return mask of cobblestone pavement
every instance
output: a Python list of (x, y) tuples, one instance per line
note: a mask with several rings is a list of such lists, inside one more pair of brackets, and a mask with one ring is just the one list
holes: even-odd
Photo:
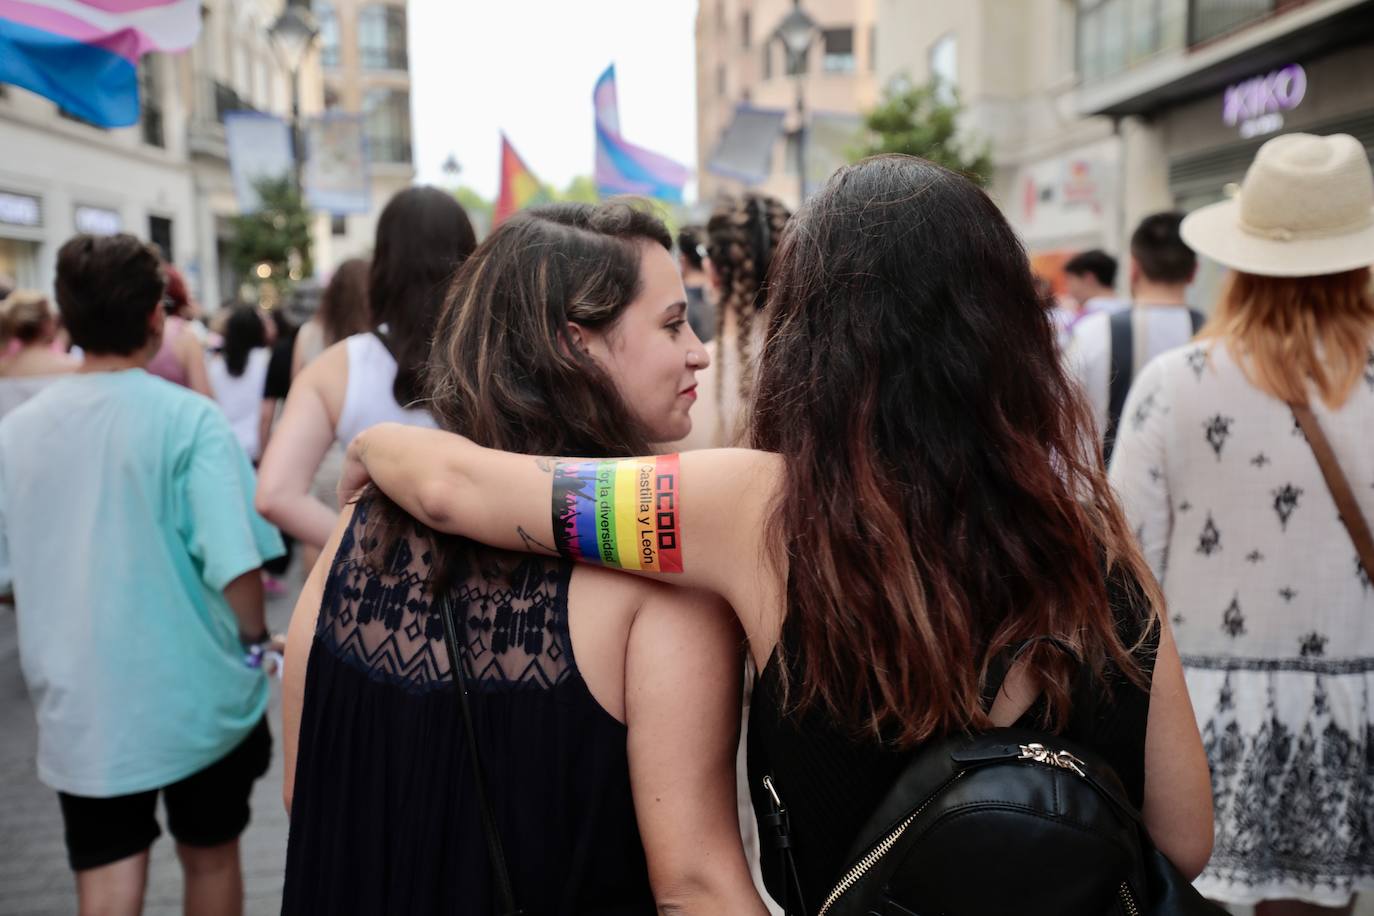
[[(37, 780), (34, 763), (36, 731), (32, 708), (19, 670), (14, 613), (9, 607), (0, 607), (0, 735), (5, 736), (0, 744), (0, 916), (68, 916), (77, 910), (74, 883), (66, 862), (60, 814), (55, 794)], [(275, 682), (269, 712), (274, 739), (274, 762), (266, 777), (257, 783), (252, 802), (253, 820), (242, 839), (246, 916), (275, 916), (279, 913), (288, 822), (281, 801), (280, 693)], [(145, 909), (146, 916), (174, 916), (181, 913), (181, 874), (163, 818), (164, 835), (154, 844)], [(268, 599), (269, 627), (284, 633), (302, 574), (293, 567), (288, 595)], [(1355, 916), (1374, 916), (1373, 894), (1357, 906)], [(1235, 908), (1235, 916), (1252, 916), (1250, 908)]]
[[(0, 916), (69, 916), (77, 911), (74, 882), (66, 861), (61, 818), (55, 793), (38, 781), (35, 768), (36, 728), (32, 707), (19, 670), (14, 611), (0, 606), (0, 736), (0, 846)], [(248, 916), (275, 916), (279, 914), (288, 822), (281, 800), (280, 687), (274, 680), (269, 715), (274, 741), (273, 764), (267, 775), (256, 784), (252, 802), (252, 821), (241, 841), (245, 888), (245, 911)], [(153, 846), (145, 908), (146, 916), (173, 916), (182, 912), (182, 878), (162, 811), (158, 812), (164, 833)], [(284, 633), (302, 576), (293, 568), (287, 595), (268, 599), (269, 628)]]

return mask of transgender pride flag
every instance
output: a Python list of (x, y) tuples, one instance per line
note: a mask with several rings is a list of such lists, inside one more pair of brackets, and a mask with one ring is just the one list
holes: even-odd
[(139, 104), (136, 65), (141, 55), (153, 51), (184, 51), (195, 42), (200, 24), (200, 0), (0, 0), (0, 83), (10, 83), (43, 95), (76, 115), (103, 127), (127, 126), (139, 122)]
[(629, 142), (620, 132), (614, 64), (611, 64), (598, 80), (593, 93), (595, 116), (596, 146), (595, 181), (601, 195), (630, 194), (651, 197), (673, 203), (681, 203), (683, 199), (683, 186), (691, 173), (686, 167), (666, 157)]

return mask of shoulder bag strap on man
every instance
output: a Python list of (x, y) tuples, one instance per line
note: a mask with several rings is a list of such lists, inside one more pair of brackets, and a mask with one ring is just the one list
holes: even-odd
[(1132, 318), (1135, 308), (1131, 306), (1112, 313), (1109, 318), (1110, 336), (1109, 390), (1107, 421), (1104, 433), (1104, 454), (1109, 459), (1113, 449), (1120, 419), (1134, 375), (1133, 329)]
[(1364, 568), (1370, 575), (1374, 575), (1374, 539), (1347, 479), (1338, 462), (1334, 452), (1317, 419), (1309, 406), (1305, 404), (1290, 403), (1290, 409), (1302, 429), (1321, 470), (1338, 510)]
[(445, 633), (445, 640), (454, 683), (457, 691), (464, 722), (464, 727), (484, 831), (496, 885), (496, 893), (500, 916), (517, 916), (521, 913), (516, 904), (507, 864), (493, 809), (486, 788), (485, 774), (475, 736), (468, 694), (467, 677), (459, 650), (459, 632), (449, 595), (438, 596)]

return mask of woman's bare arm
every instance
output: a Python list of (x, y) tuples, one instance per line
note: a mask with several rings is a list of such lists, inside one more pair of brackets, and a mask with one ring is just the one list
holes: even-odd
[(352, 520), (353, 507), (348, 507), (340, 516), (337, 524), (305, 582), (288, 627), (282, 683), (282, 724), (284, 753), (283, 798), (288, 814), (291, 808), (307, 667), (326, 580), (343, 534)]
[(1143, 818), (1154, 843), (1190, 881), (1201, 873), (1210, 857), (1213, 843), (1213, 808), (1208, 763), (1184, 677), (1181, 662), (1168, 621), (1161, 616), (1160, 642), (1153, 675), (1145, 751), (1145, 790)]
[(292, 384), (281, 418), (274, 428), (260, 465), (256, 504), (258, 511), (280, 528), (309, 546), (320, 547), (333, 529), (338, 516), (337, 510), (319, 501), (310, 492), (314, 476), (334, 439), (334, 420), (329, 406), (331, 389), (346, 386), (347, 354), (342, 345), (336, 345), (309, 365)]
[(177, 356), (187, 377), (187, 387), (207, 397), (213, 398), (213, 393), (209, 381), (204, 348), (199, 339), (189, 330), (183, 330), (177, 340)]
[[(780, 593), (781, 572), (771, 567), (764, 547), (767, 518), (782, 477), (778, 456), (741, 449), (705, 450), (622, 462), (525, 456), (483, 448), (456, 434), (392, 424), (380, 424), (360, 434), (349, 447), (340, 486), (342, 494), (352, 492), (369, 480), (418, 520), (437, 530), (469, 537), (498, 548), (555, 554), (704, 589), (753, 612), (740, 615), (752, 645), (770, 647), (777, 630), (762, 623), (765, 612), (759, 593)], [(616, 464), (605, 478), (605, 464)]]
[(635, 807), (660, 914), (766, 914), (748, 869), (739, 829), (735, 768), (741, 704), (743, 637), (728, 606), (705, 592), (655, 587), (633, 620), (626, 653), (625, 693), (628, 754)]

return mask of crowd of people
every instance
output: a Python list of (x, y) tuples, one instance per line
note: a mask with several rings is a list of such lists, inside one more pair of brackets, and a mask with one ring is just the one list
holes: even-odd
[[(763, 193), (720, 198), (705, 225), (670, 229), (635, 200), (539, 206), (510, 217), (480, 242), (453, 195), (423, 186), (400, 192), (380, 214), (372, 257), (338, 265), (311, 316), (229, 307), (205, 327), (178, 271), (132, 235), (74, 237), (58, 255), (53, 297), (17, 290), (0, 307), (0, 590), (11, 593), (39, 727), (38, 774), (57, 794), (82, 913), (140, 913), (159, 795), (184, 871), (188, 914), (242, 912), (238, 840), (250, 819), (249, 794), (275, 752), (266, 717), (270, 675), (281, 674), (285, 804), (290, 814), (282, 913), (788, 913), (1216, 913), (1213, 903), (1255, 905), (1258, 916), (1348, 913), (1374, 882), (1374, 537), (1374, 288), (1374, 175), (1356, 139), (1289, 134), (1262, 145), (1235, 199), (1140, 221), (1123, 262), (1098, 249), (1068, 259), (1056, 285), (1038, 276), (994, 201), (967, 179), (917, 158), (881, 155), (844, 168), (794, 212)], [(286, 635), (269, 633), (263, 608), (294, 546), (307, 575)], [(1057, 879), (1051, 820), (1084, 832), (1125, 823)], [(1217, 302), (1189, 301), (1200, 255), (1232, 272)]]

